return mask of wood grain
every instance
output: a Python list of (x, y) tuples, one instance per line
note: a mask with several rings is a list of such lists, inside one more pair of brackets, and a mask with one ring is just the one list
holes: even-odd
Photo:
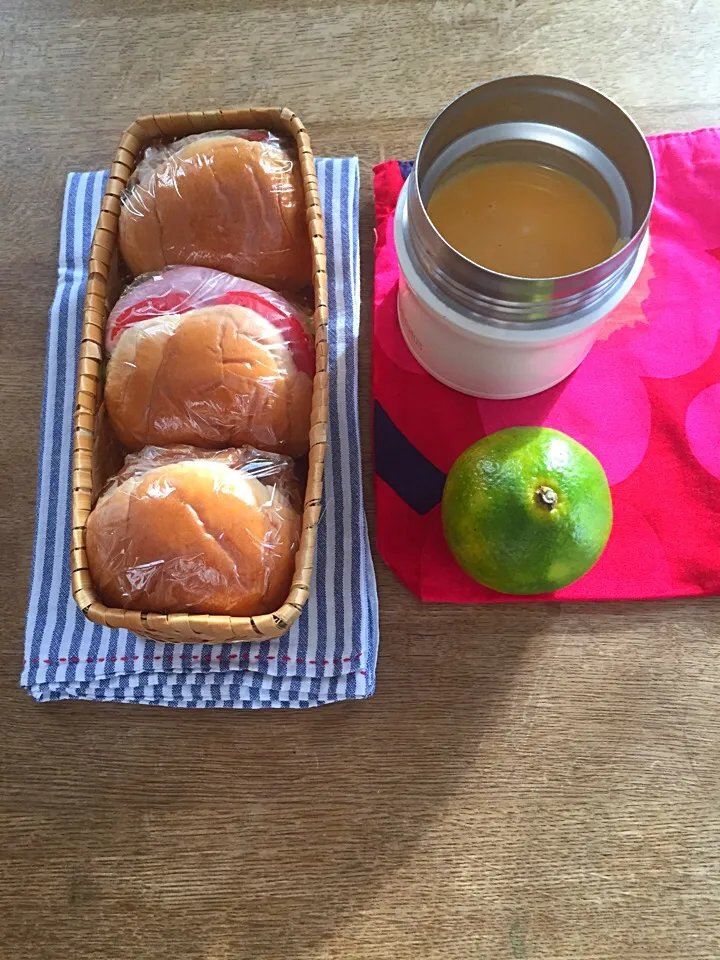
[(54, 283), (62, 189), (66, 171), (106, 166), (123, 128), (140, 113), (248, 103), (288, 103), (307, 123), (318, 154), (357, 153), (363, 169), (364, 346), (362, 360), (364, 439), (368, 450), (368, 330), (372, 259), (371, 164), (384, 157), (412, 155), (426, 123), (450, 97), (479, 80), (517, 71), (559, 72), (599, 86), (629, 109), (647, 132), (720, 124), (720, 8), (714, 0), (457, 0), (317, 1), (146, 0), (0, 0), (0, 211), (0, 332), (1, 444), (0, 523), (6, 550), (0, 580), (4, 625), (0, 641), (0, 955), (18, 960), (69, 957), (168, 960), (281, 960), (540, 958), (544, 960), (718, 960), (720, 951), (720, 609), (717, 601), (457, 608), (421, 606), (378, 564), (383, 636), (375, 699), (293, 715), (167, 710), (81, 703), (38, 706), (17, 689), (30, 558), (46, 320)]

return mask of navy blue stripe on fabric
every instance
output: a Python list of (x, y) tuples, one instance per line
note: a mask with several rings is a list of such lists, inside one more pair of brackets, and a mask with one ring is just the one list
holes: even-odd
[(257, 673), (254, 673), (250, 685), (250, 699), (254, 701), (259, 700), (261, 695), (261, 687), (263, 678), (261, 674)]
[(347, 211), (345, 216), (339, 215), (341, 233), (340, 268), (343, 273), (343, 281), (337, 292), (342, 296), (342, 312), (344, 316), (344, 385), (344, 393), (341, 402), (344, 414), (343, 449), (340, 460), (343, 466), (342, 483), (348, 506), (344, 512), (342, 521), (343, 539), (343, 577), (346, 606), (343, 624), (336, 639), (335, 654), (335, 675), (343, 674), (347, 669), (343, 657), (352, 657), (352, 637), (358, 637), (362, 629), (362, 618), (358, 589), (361, 558), (359, 531), (359, 504), (361, 497), (362, 465), (355, 449), (358, 443), (358, 425), (356, 405), (357, 389), (357, 342), (355, 332), (354, 292), (356, 279), (354, 262), (356, 253), (353, 241), (354, 223), (355, 164), (350, 158), (342, 161), (342, 176), (338, 211)]
[[(219, 649), (219, 653), (215, 650), (215, 657), (219, 656), (219, 660), (217, 661), (223, 669), (228, 668), (232, 651), (232, 646), (228, 643), (223, 643)], [(208, 665), (212, 662), (212, 652), (211, 655)]]
[(106, 677), (111, 677), (116, 675), (117, 671), (116, 664), (118, 655), (120, 632), (118, 628), (111, 628), (109, 632), (107, 653), (104, 668), (104, 673)]
[(181, 678), (176, 678), (171, 686), (171, 705), (177, 706), (183, 703), (183, 682)]
[(184, 666), (192, 663), (193, 647), (193, 643), (183, 643), (181, 653), (181, 664)]
[(271, 641), (267, 640), (264, 640), (260, 642), (257, 652), (253, 658), (255, 662), (250, 666), (259, 671), (266, 672), (268, 665), (268, 657), (271, 651)]
[[(72, 440), (72, 420), (76, 361), (78, 350), (78, 326), (69, 322), (77, 317), (80, 298), (86, 283), (83, 267), (85, 232), (90, 233), (91, 227), (89, 217), (76, 218), (76, 204), (82, 212), (89, 179), (88, 173), (77, 176), (75, 189), (71, 193), (71, 204), (68, 218), (73, 237), (73, 278), (63, 299), (59, 316), (60, 330), (65, 326), (64, 363), (58, 363), (57, 396), (55, 404), (53, 426), (53, 445), (51, 453), (51, 476), (50, 511), (46, 561), (43, 583), (48, 585), (42, 620), (44, 636), (48, 633), (47, 657), (50, 661), (46, 671), (46, 681), (55, 681), (59, 667), (60, 647), (66, 628), (65, 614), (71, 609), (68, 597), (70, 585), (70, 572), (67, 560), (70, 550), (70, 533), (68, 520), (69, 502), (68, 493), (71, 481), (71, 458), (64, 455)], [(58, 342), (62, 344), (62, 338), (58, 333)], [(58, 558), (58, 543), (62, 546)]]
[[(82, 637), (88, 622), (77, 607), (73, 610), (69, 610), (70, 616), (68, 619), (73, 625), (73, 627), (68, 648), (68, 662), (66, 666), (65, 676), (66, 682), (71, 682), (75, 680), (77, 663), (77, 657)], [(60, 627), (60, 643), (63, 637), (68, 631), (68, 620)]]
[[(293, 665), (293, 673), (305, 674), (307, 667), (306, 663), (309, 641), (309, 600), (304, 609), (304, 611), (298, 623), (298, 638), (296, 660), (299, 662)], [(317, 591), (320, 577), (319, 572), (319, 557), (316, 562), (315, 581), (315, 590)], [(317, 543), (319, 544), (319, 530)], [(320, 548), (316, 545), (316, 552)]]
[[(344, 387), (348, 378), (348, 317), (343, 310), (344, 323), (341, 329), (338, 318), (346, 303), (340, 303), (341, 287), (346, 281), (341, 271), (336, 268), (344, 249), (344, 223), (340, 223), (339, 237), (335, 232), (335, 221), (328, 232), (332, 238), (327, 257), (333, 273), (329, 273), (330, 309), (337, 318), (338, 334), (335, 345), (335, 375), (332, 379), (333, 405), (337, 412), (336, 416), (330, 416), (331, 444), (333, 455), (331, 465), (335, 512), (334, 523), (334, 570), (335, 628), (333, 637), (328, 637), (328, 641), (333, 644), (333, 667), (337, 670), (337, 660), (342, 658), (345, 611), (345, 591), (346, 587), (344, 573), (345, 562), (344, 539), (346, 514), (345, 505), (350, 488), (345, 486), (341, 461), (341, 445), (347, 438), (341, 437), (339, 407), (345, 403), (346, 393)], [(342, 204), (345, 175), (345, 161), (341, 161), (339, 169), (339, 188), (336, 193), (334, 168), (328, 164), (331, 173), (328, 206), (334, 213), (336, 204)]]
[[(200, 663), (202, 668), (209, 670), (212, 664), (213, 648), (210, 644), (203, 646), (200, 655)], [(226, 646), (228, 649), (228, 658), (230, 651), (230, 644), (223, 644), (221, 651), (221, 656), (225, 654)]]
[(145, 675), (142, 674), (134, 675), (137, 680), (137, 685), (134, 689), (132, 697), (133, 702), (140, 704), (145, 702), (146, 696), (146, 688)]
[(171, 673), (173, 664), (174, 652), (174, 645), (170, 643), (163, 643), (161, 652), (163, 672)]
[(414, 161), (399, 161), (398, 163), (402, 176), (406, 180), (412, 171), (414, 165)]
[(377, 399), (373, 411), (375, 466), (376, 474), (406, 503), (420, 515), (426, 514), (440, 503), (445, 483), (446, 475), (421, 453), (405, 436), (393, 422)]
[(87, 657), (87, 661), (84, 668), (84, 677), (85, 681), (90, 681), (94, 677), (95, 671), (95, 661), (99, 653), (102, 636), (102, 629), (98, 624), (93, 624), (90, 643), (88, 648)]
[(236, 677), (231, 680), (228, 691), (230, 701), (237, 701), (239, 697), (244, 675), (243, 672), (239, 672)]
[[(290, 645), (290, 633), (283, 635), (276, 644), (277, 670), (279, 676), (285, 676), (288, 672), (288, 665), (287, 658)], [(306, 616), (306, 610), (303, 610), (303, 616)]]
[(205, 677), (201, 674), (198, 674), (197, 677), (192, 685), (189, 705), (196, 706), (200, 703), (203, 697), (203, 690), (205, 681)]
[(358, 344), (359, 340), (354, 331), (354, 301), (357, 296), (357, 308), (359, 312), (359, 252), (356, 247), (359, 242), (359, 182), (356, 163), (348, 162), (349, 174), (352, 174), (352, 192), (349, 185), (345, 204), (350, 211), (350, 222), (343, 221), (345, 230), (344, 247), (345, 262), (349, 262), (353, 286), (345, 289), (345, 304), (349, 327), (348, 334), (351, 377), (346, 387), (346, 399), (351, 451), (355, 452), (358, 461), (353, 465), (350, 477), (353, 509), (352, 526), (353, 549), (352, 553), (351, 586), (353, 613), (351, 636), (351, 655), (358, 653), (365, 636), (364, 612), (360, 594), (364, 586), (361, 568), (366, 559), (364, 553), (365, 521), (362, 492), (363, 476), (360, 438), (359, 415), (357, 401), (359, 394)]
[(164, 702), (164, 697), (163, 680), (161, 679), (157, 684), (155, 688), (153, 697), (152, 702), (159, 705)]
[(136, 673), (134, 658), (137, 644), (137, 637), (133, 634), (124, 630), (119, 639), (124, 639), (123, 653), (121, 662), (125, 663), (122, 672), (125, 674)]
[[(44, 545), (44, 554), (41, 572), (41, 586), (33, 635), (32, 662), (39, 658), (48, 615), (48, 608), (57, 531), (58, 482), (60, 446), (59, 438), (60, 425), (56, 423), (58, 402), (62, 402), (64, 392), (65, 364), (59, 362), (59, 341), (53, 329), (53, 319), (51, 313), (49, 336), (54, 338), (55, 350), (48, 353), (49, 364), (54, 368), (54, 379), (52, 369), (47, 371), (48, 382), (54, 380), (54, 392), (49, 391), (45, 422), (43, 426), (43, 441), (41, 455), (41, 471), (46, 468), (43, 462), (47, 446), (50, 450), (47, 503), (48, 507), (48, 520)], [(67, 277), (67, 265), (74, 256), (74, 232), (70, 232), (73, 224), (78, 182), (76, 177), (70, 177), (66, 214), (66, 249), (65, 266), (61, 272)], [(62, 318), (65, 314), (70, 293), (70, 286), (66, 284), (62, 290), (57, 317)]]
[(142, 658), (143, 670), (149, 674), (152, 672), (154, 665), (154, 657), (158, 648), (156, 644), (153, 641), (145, 639), (143, 642)]
[(299, 697), (300, 690), (302, 678), (297, 676), (292, 678), (290, 685), (290, 689), (288, 695), (289, 701), (297, 701)]
[[(37, 616), (42, 587), (42, 578), (38, 577), (40, 553), (47, 541), (41, 532), (43, 528), (41, 507), (45, 480), (43, 465), (47, 450), (47, 434), (49, 402), (51, 398), (50, 383), (56, 367), (55, 356), (56, 339), (53, 328), (53, 317), (58, 299), (57, 290), (49, 311), (46, 341), (44, 380), (45, 386), (42, 399), (36, 489), (35, 541), (32, 559), (30, 582), (30, 594), (26, 619), (26, 638), (30, 638), (26, 676), (28, 687), (36, 682), (38, 668), (40, 632), (37, 628)], [(58, 259), (58, 274), (60, 278), (65, 268), (67, 253), (67, 212), (72, 179), (67, 177), (63, 205), (63, 216), (61, 224)]]

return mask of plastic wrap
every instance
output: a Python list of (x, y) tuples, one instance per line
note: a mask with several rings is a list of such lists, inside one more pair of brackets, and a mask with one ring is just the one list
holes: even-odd
[(89, 569), (99, 595), (108, 606), (157, 613), (189, 613), (247, 616), (269, 613), (282, 605), (290, 589), (301, 528), (300, 497), (291, 459), (249, 448), (210, 452), (181, 446), (172, 448), (149, 448), (128, 457), (122, 471), (108, 482), (88, 520), (86, 541)]
[(134, 275), (160, 270), (171, 264), (203, 266), (227, 272), (280, 289), (300, 290), (311, 285), (312, 273), (304, 191), (293, 141), (283, 141), (265, 131), (219, 131), (187, 137), (170, 144), (149, 147), (134, 172), (123, 197), (119, 226), (120, 253)]
[(139, 321), (160, 315), (184, 313), (204, 306), (234, 304), (252, 309), (271, 322), (283, 335), (291, 349), (298, 368), (312, 377), (314, 370), (314, 344), (311, 334), (311, 312), (306, 306), (262, 285), (223, 272), (201, 267), (172, 266), (163, 271), (138, 277), (126, 288), (109, 314), (105, 329), (105, 350), (110, 354), (124, 329)]
[(105, 402), (110, 420), (120, 441), (131, 452), (148, 445), (189, 444), (208, 449), (251, 445), (264, 450), (300, 457), (308, 451), (313, 378), (302, 368), (306, 355), (286, 339), (284, 332), (254, 310), (233, 303), (199, 308), (183, 314), (160, 316), (132, 323), (120, 336), (106, 367)]

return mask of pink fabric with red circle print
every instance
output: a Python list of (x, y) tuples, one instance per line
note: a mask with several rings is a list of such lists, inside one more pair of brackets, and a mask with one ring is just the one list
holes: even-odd
[[(373, 332), (373, 381), (378, 551), (397, 575), (422, 600), (456, 602), (512, 601), (545, 599), (592, 600), (696, 596), (720, 593), (720, 145), (720, 130), (708, 129), (649, 138), (658, 173), (657, 196), (650, 227), (650, 253), (634, 290), (606, 321), (598, 342), (578, 370), (561, 384), (535, 397), (510, 401), (477, 400), (444, 387), (423, 370), (409, 352), (398, 329), (396, 306), (398, 267), (393, 242), (393, 212), (409, 166), (392, 160), (375, 167), (377, 231)], [(549, 596), (528, 598), (507, 597), (477, 585), (458, 568), (444, 543), (438, 505), (444, 477), (456, 457), (472, 442), (501, 428), (522, 425), (543, 425), (562, 430), (587, 446), (602, 461), (612, 488), (615, 519), (608, 547), (597, 565), (581, 580)]]

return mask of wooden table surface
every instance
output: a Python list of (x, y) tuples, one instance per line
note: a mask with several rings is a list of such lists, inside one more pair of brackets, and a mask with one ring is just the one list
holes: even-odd
[(0, 679), (0, 956), (10, 958), (149, 958), (155, 960), (542, 958), (546, 960), (717, 960), (720, 956), (720, 609), (718, 601), (457, 608), (420, 605), (378, 561), (382, 640), (375, 699), (299, 713), (182, 711), (91, 703), (35, 704), (18, 686), (31, 548), (46, 319), (54, 284), (63, 183), (67, 170), (106, 166), (122, 129), (139, 113), (230, 104), (288, 104), (307, 121), (318, 154), (358, 153), (363, 173), (364, 351), (362, 369), (365, 447), (368, 451), (368, 336), (372, 262), (371, 164), (383, 158), (412, 156), (424, 127), (445, 101), (475, 82), (511, 72), (559, 72), (598, 86), (624, 104), (648, 133), (720, 123), (720, 6), (716, 0), (386, 0), (290, 2), (219, 0), (0, 0), (0, 258), (1, 516), (6, 558), (0, 569), (2, 619)]

